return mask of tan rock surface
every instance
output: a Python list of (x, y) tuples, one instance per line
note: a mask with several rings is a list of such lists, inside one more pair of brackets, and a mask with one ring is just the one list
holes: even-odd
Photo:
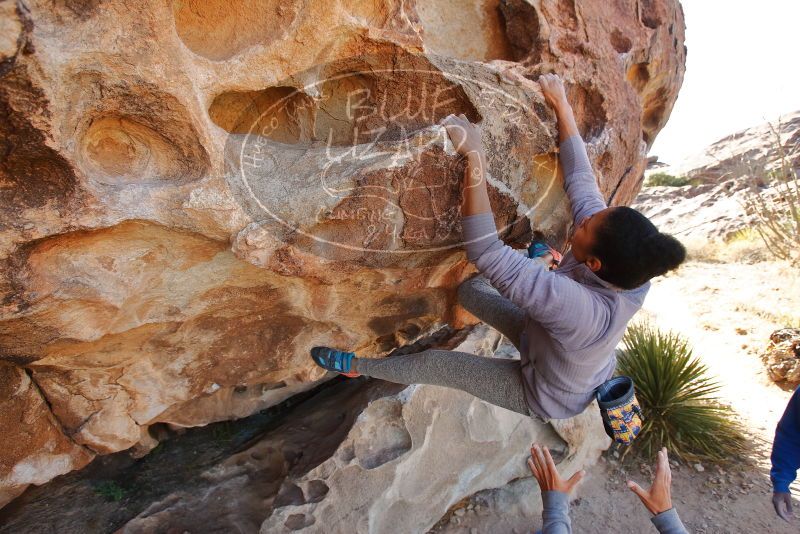
[(0, 447), (2, 451), (0, 458), (0, 506), (4, 505), (23, 491), (29, 484), (42, 484), (54, 477), (85, 466), (95, 455), (65, 436), (59, 423), (50, 411), (41, 393), (25, 371), (19, 367), (5, 362), (0, 362), (0, 404), (4, 408), (0, 412)]
[[(19, 374), (23, 367), (49, 403), (62, 442), (70, 443), (68, 468), (80, 466), (88, 454), (121, 450), (137, 444), (151, 424), (200, 425), (269, 405), (322, 377), (307, 360), (308, 348), (319, 343), (345, 347), (378, 357), (449, 320), (461, 327), (453, 289), (471, 271), (459, 243), (460, 166), (436, 121), (454, 111), (482, 121), (491, 172), (491, 195), (497, 222), (506, 241), (522, 243), (533, 227), (560, 241), (567, 234), (568, 212), (557, 164), (554, 118), (531, 79), (546, 70), (564, 76), (604, 194), (614, 204), (628, 203), (639, 188), (647, 147), (667, 119), (684, 74), (683, 14), (677, 1), (474, 1), (466, 7), (450, 2), (275, 2), (271, 1), (0, 2), (0, 263), (0, 357)], [(31, 459), (42, 453), (42, 439), (13, 424), (6, 439), (23, 440)], [(24, 457), (2, 456), (0, 480), (6, 480)], [(39, 484), (54, 474), (45, 465), (29, 480)]]
[[(125, 525), (121, 532), (132, 534), (174, 529), (236, 531), (249, 532), (260, 523), (260, 531), (272, 533), (293, 531), (337, 533), (366, 532), (426, 532), (453, 504), (478, 491), (502, 486), (512, 480), (531, 477), (525, 461), (531, 442), (537, 441), (553, 448), (561, 470), (569, 473), (592, 464), (610, 441), (604, 432), (595, 403), (582, 415), (547, 426), (521, 415), (489, 404), (458, 390), (418, 384), (395, 392), (369, 393), (363, 389), (347, 401), (354, 404), (359, 395), (371, 395), (345, 434), (340, 428), (350, 423), (337, 413), (343, 400), (330, 398), (312, 414), (253, 444), (200, 475), (202, 488), (172, 494), (152, 505)], [(508, 348), (497, 331), (481, 325), (454, 349), (492, 357), (497, 347)], [(526, 495), (534, 510), (540, 502), (535, 490)], [(325, 444), (335, 436), (341, 441)], [(321, 439), (308, 438), (317, 433)]]

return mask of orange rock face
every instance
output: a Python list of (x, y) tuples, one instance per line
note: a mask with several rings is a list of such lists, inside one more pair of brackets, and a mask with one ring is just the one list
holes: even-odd
[(611, 204), (628, 204), (640, 187), (647, 149), (668, 117), (683, 78), (685, 58), (683, 13), (677, 0), (594, 0), (356, 1), (345, 4), (259, 0), (60, 2), (36, 0), (23, 4), (0, 2), (0, 296), (0, 359), (4, 376), (0, 405), (5, 416), (0, 446), (0, 505), (25, 488), (84, 465), (92, 456), (151, 442), (147, 429), (156, 423), (190, 426), (243, 415), (280, 401), (324, 378), (307, 357), (310, 346), (327, 343), (377, 358), (446, 323), (462, 326), (464, 313), (455, 306), (455, 286), (473, 270), (463, 255), (459, 217), (463, 168), (437, 121), (453, 112), (481, 122), (490, 170), (490, 194), (501, 237), (520, 245), (537, 229), (559, 243), (567, 236), (569, 215), (558, 168), (555, 119), (533, 80), (543, 72), (558, 72), (565, 82), (603, 192)]
[(42, 484), (54, 477), (82, 467), (94, 457), (93, 453), (77, 444), (65, 434), (59, 422), (50, 411), (39, 389), (21, 367), (0, 361), (0, 402), (3, 408), (0, 414), (0, 422), (4, 431), (2, 456), (0, 460), (0, 503), (5, 503), (17, 496), (30, 484)]

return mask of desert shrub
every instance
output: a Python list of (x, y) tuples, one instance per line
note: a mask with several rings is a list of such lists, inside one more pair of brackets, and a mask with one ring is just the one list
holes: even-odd
[(781, 310), (768, 309), (747, 303), (742, 303), (734, 306), (734, 311), (742, 311), (770, 322), (776, 329), (787, 328), (800, 328), (800, 315), (796, 315), (791, 313), (782, 313)]
[(678, 177), (662, 172), (654, 173), (647, 178), (645, 185), (650, 187), (655, 186), (665, 186), (678, 187), (688, 185), (691, 183), (690, 179), (684, 176), (678, 176)]
[(236, 433), (235, 428), (230, 421), (224, 421), (214, 425), (212, 429), (212, 435), (215, 441), (220, 442), (227, 442), (231, 441), (234, 437)]
[(703, 236), (692, 236), (682, 237), (681, 241), (687, 250), (687, 259), (694, 262), (711, 263), (738, 263), (753, 264), (773, 260), (773, 256), (766, 247), (753, 225), (730, 233), (722, 239), (713, 239)]
[[(749, 176), (753, 183), (743, 202), (745, 211), (749, 214), (755, 216), (757, 221), (755, 228), (766, 246), (775, 257), (789, 261), (796, 265), (800, 265), (800, 180), (793, 164), (794, 154), (789, 154), (781, 141), (780, 128), (770, 125), (774, 138), (774, 145), (778, 158), (776, 167), (768, 172), (762, 167), (758, 170), (749, 172)], [(759, 187), (762, 183), (771, 186), (772, 191), (761, 191)]]
[(728, 244), (743, 242), (748, 242), (760, 239), (757, 230), (752, 226), (746, 226), (731, 233), (724, 238), (724, 242)]
[(121, 501), (125, 495), (126, 491), (114, 481), (103, 481), (94, 488), (95, 493), (110, 501)]
[(632, 446), (649, 459), (664, 445), (670, 454), (688, 461), (707, 460), (717, 462), (729, 461), (745, 452), (747, 443), (742, 428), (730, 407), (723, 405), (714, 395), (721, 387), (707, 376), (707, 367), (694, 357), (687, 341), (679, 335), (671, 332), (663, 332), (645, 322), (629, 325), (623, 340), (624, 347), (618, 359), (618, 373), (632, 377), (635, 384), (637, 397), (642, 408), (644, 419), (642, 431)]

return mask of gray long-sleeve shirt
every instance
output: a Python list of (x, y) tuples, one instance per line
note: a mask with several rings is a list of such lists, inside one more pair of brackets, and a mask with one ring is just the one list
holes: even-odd
[[(569, 498), (567, 494), (559, 491), (542, 491), (543, 509), (542, 515), (543, 521), (542, 534), (572, 534), (572, 529), (569, 514)], [(650, 519), (660, 534), (688, 534), (687, 530), (680, 519), (674, 507), (666, 511), (658, 514)]]
[[(542, 264), (520, 254), (498, 238), (493, 213), (487, 212), (461, 217), (467, 257), (501, 294), (519, 306), (527, 315), (521, 342), (521, 367), (524, 378), (526, 400), (532, 411), (545, 418), (569, 418), (582, 412), (591, 401), (596, 387), (612, 376), (616, 365), (615, 348), (623, 336), (627, 323), (642, 305), (650, 286), (650, 281), (633, 290), (622, 290), (601, 279), (584, 264), (577, 261), (570, 250), (555, 271), (550, 271)], [(573, 218), (576, 226), (585, 218), (608, 207), (597, 186), (584, 143), (578, 134), (560, 142), (560, 160), (563, 172), (565, 189), (571, 204)]]

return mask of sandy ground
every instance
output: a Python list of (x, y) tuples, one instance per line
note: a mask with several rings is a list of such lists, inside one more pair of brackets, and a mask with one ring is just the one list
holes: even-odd
[[(791, 394), (769, 380), (759, 357), (767, 343), (770, 333), (788, 321), (800, 322), (800, 277), (796, 268), (779, 262), (743, 263), (720, 263), (709, 257), (688, 261), (677, 273), (656, 280), (640, 315), (662, 328), (679, 332), (689, 339), (695, 351), (721, 385), (720, 398), (732, 406), (750, 430), (753, 441), (757, 444), (754, 459), (756, 466), (734, 466), (723, 469), (712, 465), (695, 466), (673, 464), (673, 501), (690, 532), (723, 534), (743, 532), (800, 533), (800, 520), (789, 526), (776, 517), (772, 509), (769, 477), (769, 455), (774, 429)], [(631, 533), (656, 532), (649, 519), (649, 514), (624, 484), (630, 477), (644, 486), (651, 476), (649, 465), (636, 461), (621, 464), (610, 450), (588, 473), (573, 502), (571, 514), (574, 532)], [(539, 498), (532, 479), (515, 482), (498, 493), (509, 493), (508, 505), (481, 506), (481, 496), (475, 496), (469, 503), (472, 507), (438, 528), (438, 532), (467, 533), (535, 532), (542, 524), (521, 504), (512, 502), (528, 492), (532, 500)], [(800, 486), (795, 484), (796, 495)]]

